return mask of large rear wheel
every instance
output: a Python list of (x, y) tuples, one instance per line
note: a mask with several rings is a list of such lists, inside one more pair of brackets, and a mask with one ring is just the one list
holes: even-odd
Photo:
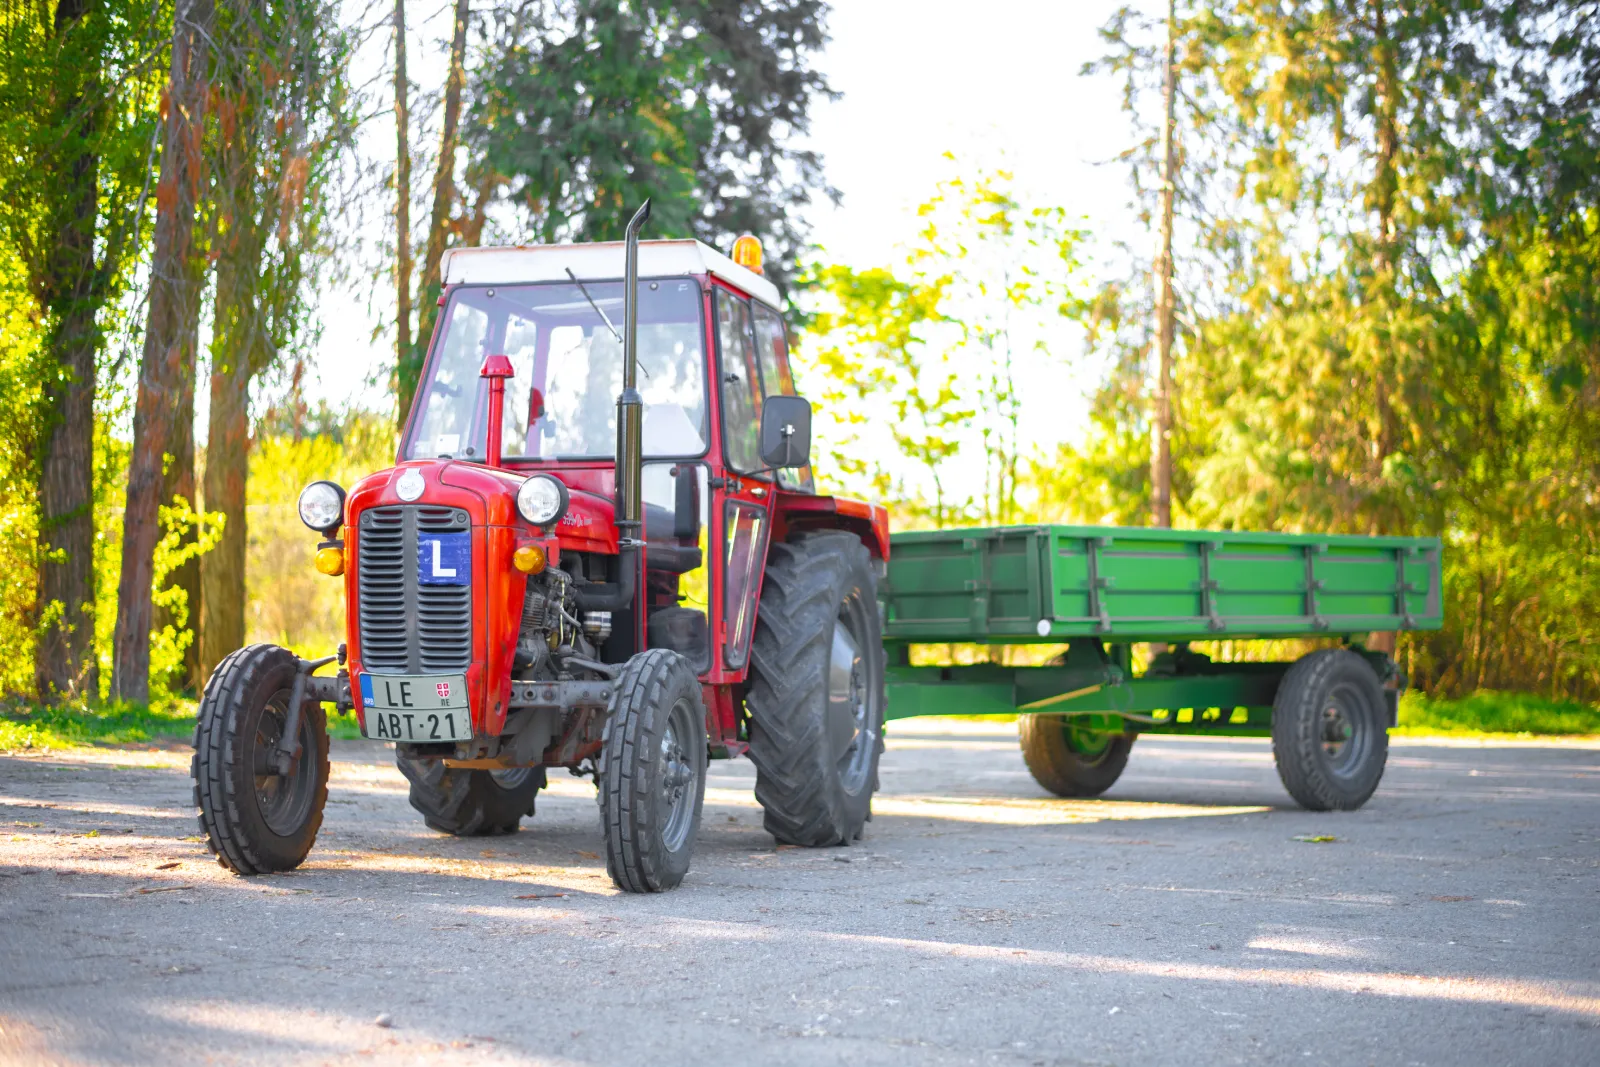
[(279, 741), (285, 731), (298, 660), (291, 652), (273, 645), (257, 644), (236, 651), (224, 658), (210, 678), (200, 702), (191, 770), (200, 828), (220, 865), (243, 875), (293, 870), (305, 859), (316, 839), (327, 797), (329, 751), (324, 712), (319, 703), (304, 702), (298, 728), (298, 753), (284, 772), (277, 760)]
[(750, 713), (750, 756), (757, 766), (756, 797), (764, 809), (766, 829), (780, 842), (808, 846), (843, 845), (861, 837), (877, 782), (885, 702), (884, 665), (874, 572), (868, 551), (853, 533), (831, 532), (803, 534), (772, 549), (762, 588), (751, 657), (750, 687), (745, 700)]
[(1062, 798), (1078, 798), (1098, 796), (1113, 785), (1125, 768), (1134, 738), (1132, 734), (1087, 731), (1075, 726), (1073, 717), (1030, 714), (1018, 717), (1019, 738), (1026, 766), (1039, 785)]

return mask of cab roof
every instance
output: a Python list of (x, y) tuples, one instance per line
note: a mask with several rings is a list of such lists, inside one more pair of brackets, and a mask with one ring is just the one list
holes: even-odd
[[(624, 273), (624, 242), (600, 242), (577, 244), (455, 248), (445, 251), (441, 269), (443, 284), (511, 284), (550, 281), (568, 281), (568, 268), (582, 281), (620, 281)], [(639, 242), (639, 273), (641, 277), (663, 277), (711, 274), (777, 310), (782, 307), (778, 290), (772, 282), (735, 263), (732, 259), (698, 240), (657, 240)]]

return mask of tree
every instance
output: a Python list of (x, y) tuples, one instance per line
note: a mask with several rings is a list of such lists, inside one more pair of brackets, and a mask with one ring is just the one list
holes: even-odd
[[(442, 290), (440, 273), (443, 254), (447, 245), (456, 195), (455, 176), (460, 117), (465, 80), (465, 59), (470, 13), (469, 0), (456, 0), (453, 31), (445, 89), (440, 149), (433, 186), (433, 198), (419, 290), (421, 310), (416, 343), (403, 353), (397, 366), (397, 416), (399, 428), (403, 430), (419, 381), (426, 344), (430, 341), (437, 312), (437, 300)], [(409, 196), (409, 155), (403, 154), (407, 191)], [(409, 210), (407, 206), (406, 222), (409, 226)]]
[(34, 684), (40, 698), (95, 693), (94, 622), (93, 409), (101, 348), (100, 314), (120, 291), (143, 213), (142, 172), (152, 122), (155, 86), (150, 59), (152, 14), (148, 6), (113, 0), (62, 0), (54, 4), (7, 3), (0, 10), (0, 158), (0, 240), (22, 260), (29, 291), (45, 325), (42, 359), (28, 388), (38, 398), (26, 431), (31, 459), (21, 476), (35, 483), (39, 534)]
[[(409, 140), (409, 84), (407, 70), (407, 50), (404, 0), (395, 0), (394, 29), (395, 50), (394, 103), (397, 144), (395, 183), (395, 214), (396, 256), (395, 261), (397, 386), (413, 395), (421, 366), (412, 367), (412, 258), (410, 221), (412, 164)], [(410, 397), (397, 404), (397, 416), (402, 426), (409, 412)]]
[(245, 636), (249, 403), (251, 382), (309, 335), (310, 288), (329, 252), (325, 226), (333, 165), (352, 140), (356, 120), (344, 73), (353, 43), (327, 0), (257, 0), (232, 6), (218, 21), (216, 36), (219, 59), (214, 95), (218, 132), (213, 160), (216, 230), (211, 242), (216, 269), (204, 507), (223, 519), (215, 548), (198, 559), (202, 579), (199, 673), (202, 683), (224, 656), (243, 645)]
[(129, 465), (113, 661), (112, 694), (119, 699), (142, 702), (148, 698), (154, 552), (158, 540), (163, 472), (182, 412), (185, 388), (192, 389), (203, 266), (195, 250), (195, 215), (204, 169), (203, 147), (210, 74), (210, 45), (214, 12), (212, 0), (176, 0), (165, 113), (149, 299), (134, 419), (134, 441)]

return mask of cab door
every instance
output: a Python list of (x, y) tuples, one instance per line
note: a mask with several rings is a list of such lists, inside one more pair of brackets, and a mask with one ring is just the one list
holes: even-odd
[(717, 355), (717, 374), (723, 473), (714, 483), (716, 490), (714, 519), (718, 527), (714, 543), (719, 544), (719, 587), (722, 611), (714, 636), (714, 664), (727, 682), (742, 681), (746, 673), (771, 525), (773, 479), (771, 473), (760, 473), (759, 422), (764, 390), (756, 343), (755, 320), (750, 300), (719, 284), (712, 289)]

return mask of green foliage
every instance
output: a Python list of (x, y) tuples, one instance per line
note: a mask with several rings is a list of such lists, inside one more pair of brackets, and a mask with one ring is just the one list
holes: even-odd
[(1526, 693), (1479, 690), (1459, 699), (1433, 698), (1416, 691), (1405, 693), (1401, 702), (1397, 734), (1411, 736), (1450, 735), (1476, 736), (1504, 734), (1531, 736), (1558, 735), (1600, 735), (1600, 709), (1594, 705), (1550, 700)]
[(394, 463), (395, 436), (391, 419), (370, 413), (355, 412), (336, 419), (325, 413), (319, 421), (323, 432), (302, 436), (286, 430), (259, 435), (251, 454), (248, 487), (247, 640), (277, 643), (305, 657), (328, 656), (345, 637), (344, 581), (319, 574), (312, 565), (318, 537), (302, 525), (295, 505), (301, 490), (312, 480), (331, 479), (349, 489), (360, 479)]
[[(1592, 7), (1437, 1), (1421, 4), (1291, 5), (1239, 0), (1180, 19), (1182, 247), (1176, 496), (1179, 522), (1198, 527), (1439, 534), (1446, 542), (1446, 630), (1403, 638), (1399, 656), (1414, 680), (1436, 694), (1515, 688), (1591, 701), (1600, 690), (1600, 543), (1600, 325), (1592, 286), (1600, 260), (1595, 231), (1600, 162), (1576, 149), (1597, 137)], [(1104, 292), (1097, 338), (1115, 366), (1095, 406), (1101, 436), (1061, 465), (1080, 479), (1072, 490), (1109, 516), (1136, 517), (1146, 478), (1136, 441), (1148, 432), (1144, 363), (1149, 301), (1142, 277)], [(1125, 10), (1107, 26), (1108, 69), (1127, 78), (1129, 110), (1139, 113), (1157, 67), (1150, 26)], [(1148, 141), (1130, 152), (1138, 194), (1148, 206), (1152, 163)]]
[(160, 740), (190, 740), (195, 726), (195, 705), (191, 702), (168, 702), (158, 707), (116, 703), (92, 706), (68, 704), (40, 706), (17, 705), (0, 713), (0, 751), (35, 750), (77, 747), (93, 743), (114, 744), (143, 743)]
[(1064, 208), (1023, 204), (1013, 190), (1010, 172), (979, 170), (973, 175), (950, 178), (918, 210), (919, 232), (898, 267), (857, 270), (843, 266), (821, 267), (810, 280), (820, 297), (800, 359), (803, 382), (819, 400), (818, 446), (830, 459), (822, 474), (892, 500), (904, 524), (942, 527), (956, 522), (1007, 523), (1035, 514), (1028, 443), (1022, 439), (1022, 380), (1063, 357), (1053, 349), (1065, 325), (1082, 318), (1087, 308), (1075, 293), (1083, 232), (1070, 224)]
[(824, 42), (822, 0), (665, 0), (628, 4), (578, 0), (533, 0), (495, 9), (483, 58), (473, 73), (464, 142), (470, 147), (468, 211), (480, 219), (497, 193), (522, 216), (518, 236), (532, 234), (542, 241), (619, 239), (630, 214), (647, 195), (653, 199), (652, 235), (698, 237), (725, 248), (740, 232), (754, 231), (768, 243), (769, 272), (781, 286), (793, 277), (805, 232), (799, 209), (822, 184), (819, 158), (792, 143), (808, 131), (810, 101), (830, 91), (808, 61)]
[(174, 497), (172, 504), (159, 509), (162, 536), (155, 547), (154, 558), (152, 604), (164, 613), (165, 625), (150, 635), (151, 706), (159, 707), (170, 704), (181, 690), (186, 670), (185, 654), (196, 639), (187, 592), (181, 585), (165, 585), (167, 579), (185, 563), (198, 558), (218, 544), (226, 519), (220, 512), (196, 512), (182, 497)]

